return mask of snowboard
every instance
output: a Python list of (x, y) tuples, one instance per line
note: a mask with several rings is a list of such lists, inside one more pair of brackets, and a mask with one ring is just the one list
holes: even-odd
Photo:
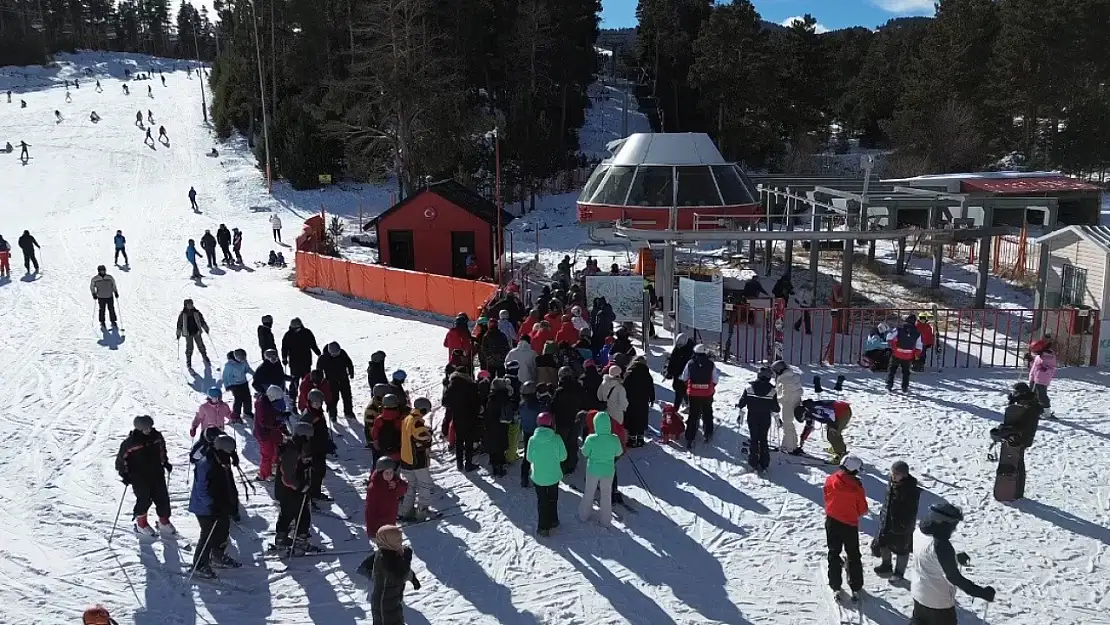
[(1020, 497), (1019, 489), (1025, 478), (1025, 448), (1013, 446), (1003, 441), (998, 456), (998, 463), (993, 491), (994, 497), (997, 501), (1004, 502), (1014, 501)]

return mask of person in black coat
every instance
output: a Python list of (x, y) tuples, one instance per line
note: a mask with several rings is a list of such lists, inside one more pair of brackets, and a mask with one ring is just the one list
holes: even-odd
[(386, 353), (379, 350), (371, 354), (367, 369), (367, 376), (369, 388), (373, 389), (378, 384), (388, 384), (389, 380), (386, 373), (385, 363)]
[(578, 444), (584, 424), (578, 422), (577, 417), (579, 412), (587, 407), (588, 399), (586, 392), (578, 379), (570, 371), (568, 375), (560, 375), (557, 387), (554, 392), (549, 410), (554, 418), (556, 431), (562, 439), (567, 452), (566, 458), (561, 464), (563, 475), (570, 475), (576, 470), (578, 461)]
[(601, 373), (598, 370), (594, 361), (590, 360), (584, 363), (584, 370), (580, 380), (586, 397), (584, 406), (579, 409), (585, 410), (605, 410), (605, 402), (600, 401), (597, 397), (598, 390), (603, 380)]
[(674, 347), (671, 353), (667, 358), (664, 371), (664, 379), (672, 380), (672, 386), (674, 393), (674, 406), (680, 409), (687, 399), (687, 389), (686, 384), (681, 378), (682, 372), (692, 357), (695, 341), (683, 332), (676, 337)]
[(35, 249), (41, 247), (33, 235), (26, 229), (18, 239), (17, 242), (23, 254), (24, 258), (25, 270), (30, 274), (32, 263), (36, 274), (39, 270), (39, 264), (36, 255)]
[(1016, 471), (1017, 479), (1012, 500), (1023, 498), (1026, 479), (1025, 450), (1033, 444), (1041, 415), (1044, 409), (1027, 383), (1021, 382), (1015, 384), (1008, 398), (1009, 403), (1004, 412), (1002, 426), (991, 430), (992, 439), (1012, 448), (1012, 453), (1008, 454), (1007, 469)]
[[(879, 576), (890, 576), (892, 582), (901, 582), (904, 578), (905, 571), (913, 548), (912, 539), (916, 524), (921, 490), (915, 477), (911, 475), (908, 464), (903, 461), (897, 461), (892, 464), (890, 480), (880, 516), (878, 533), (872, 545), (872, 553), (881, 558), (881, 564), (874, 569)], [(892, 553), (895, 559), (892, 569)]]
[(292, 381), (295, 385), (296, 381), (286, 374), (278, 356), (277, 350), (272, 348), (264, 351), (264, 361), (256, 368), (252, 381), (252, 386), (258, 394), (264, 394), (270, 386), (274, 385), (285, 388), (287, 383)]
[(491, 388), (484, 416), (484, 445), (489, 457), (491, 474), (496, 477), (502, 477), (507, 474), (506, 465), (506, 452), (508, 444), (508, 426), (512, 421), (514, 409), (512, 405), (511, 384), (507, 378), (495, 378), (491, 384)]
[(299, 318), (293, 318), (290, 322), (289, 330), (283, 336), (281, 347), (281, 362), (289, 367), (289, 374), (294, 382), (290, 388), (289, 392), (291, 396), (296, 396), (297, 389), (295, 387), (296, 382), (302, 379), (312, 369), (313, 354), (320, 357), (321, 351), (311, 330), (307, 329)]
[(177, 533), (169, 519), (171, 511), (166, 476), (173, 468), (168, 459), (164, 438), (154, 427), (153, 419), (148, 414), (134, 418), (134, 428), (121, 444), (116, 458), (115, 467), (123, 483), (131, 486), (136, 499), (133, 514), (136, 531), (150, 535), (155, 533), (147, 521), (147, 512), (153, 503), (159, 519), (159, 529), (170, 534)]
[(455, 426), (455, 456), (457, 469), (461, 472), (473, 471), (478, 467), (472, 463), (473, 451), (473, 444), (478, 434), (479, 414), (481, 406), (476, 382), (469, 375), (459, 372), (451, 373), (442, 401), (449, 418)]
[(769, 468), (770, 455), (768, 437), (774, 414), (782, 411), (777, 399), (775, 386), (772, 381), (773, 371), (767, 367), (761, 367), (757, 374), (757, 378), (743, 391), (737, 405), (741, 412), (738, 422), (742, 420), (742, 411), (747, 408), (747, 422), (749, 430), (748, 463), (754, 470), (761, 472)]
[(277, 347), (272, 329), (273, 323), (273, 318), (269, 315), (264, 315), (261, 319), (261, 325), (258, 326), (257, 331), (259, 348), (264, 359), (266, 351), (272, 349), (276, 351)]
[(200, 244), (206, 255), (207, 265), (210, 268), (216, 268), (218, 264), (215, 252), (217, 245), (217, 241), (216, 239), (209, 230), (205, 230), (205, 234), (200, 238)]
[(216, 238), (223, 254), (223, 260), (225, 264), (231, 264), (235, 261), (230, 251), (230, 247), (232, 240), (232, 234), (225, 224), (220, 224), (216, 234)]
[(339, 400), (342, 399), (344, 416), (349, 419), (357, 418), (353, 408), (351, 382), (354, 376), (354, 366), (352, 360), (337, 342), (330, 342), (317, 361), (317, 369), (322, 370), (332, 389), (331, 401), (327, 405), (328, 414), (333, 421), (336, 417)]
[(214, 578), (215, 574), (210, 567), (210, 562), (224, 568), (238, 568), (242, 564), (226, 554), (232, 520), (239, 520), (239, 502), (232, 469), (235, 461), (235, 441), (229, 436), (219, 434), (198, 459), (194, 459), (196, 476), (190, 497), (189, 510), (196, 516), (201, 532), (198, 540), (201, 547), (194, 552), (193, 558), (195, 575), (205, 578)]
[(503, 374), (505, 370), (505, 360), (508, 353), (512, 348), (507, 337), (498, 328), (496, 324), (491, 324), (480, 342), (480, 361), (484, 369), (490, 372), (493, 376), (497, 377)]
[(413, 572), (411, 564), (413, 553), (411, 548), (403, 546), (403, 537), (401, 528), (395, 525), (386, 525), (379, 528), (374, 538), (374, 543), (378, 549), (372, 571), (373, 586), (370, 592), (370, 600), (373, 625), (404, 625), (404, 590), (407, 583), (411, 582), (415, 591), (422, 587)]
[(312, 485), (313, 450), (312, 442), (315, 432), (311, 424), (299, 421), (293, 428), (292, 436), (279, 448), (278, 469), (275, 481), (275, 497), (279, 505), (279, 513), (275, 528), (275, 544), (280, 549), (287, 549), (293, 547), (295, 553), (304, 549), (308, 541), (311, 525), (311, 512), (309, 504), (309, 496)]
[(624, 422), (628, 435), (628, 447), (636, 448), (644, 446), (644, 434), (648, 426), (649, 411), (651, 404), (655, 402), (655, 385), (646, 361), (642, 355), (631, 362), (623, 382), (628, 401), (628, 405), (624, 414)]

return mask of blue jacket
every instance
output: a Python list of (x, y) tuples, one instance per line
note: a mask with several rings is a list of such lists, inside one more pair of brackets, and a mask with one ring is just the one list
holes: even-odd
[(865, 341), (864, 348), (864, 352), (879, 350), (889, 349), (889, 346), (882, 336), (876, 334), (871, 336)]
[(211, 451), (196, 463), (194, 480), (190, 497), (188, 511), (193, 514), (201, 516), (234, 515), (238, 510), (238, 498), (229, 460), (228, 464), (221, 464), (216, 458), (217, 452)]
[(537, 419), (539, 414), (546, 409), (534, 396), (530, 396), (530, 399), (526, 399), (520, 404), (519, 413), (521, 431), (525, 433), (534, 433), (537, 428)]
[(195, 263), (198, 254), (195, 246), (187, 246), (185, 255), (187, 259), (190, 263)]
[(114, 244), (116, 249), (124, 249), (126, 241), (125, 237), (121, 234), (114, 235)]
[(223, 384), (225, 388), (238, 385), (247, 384), (247, 374), (253, 375), (253, 371), (248, 362), (239, 362), (234, 360), (230, 360), (225, 363), (222, 378)]

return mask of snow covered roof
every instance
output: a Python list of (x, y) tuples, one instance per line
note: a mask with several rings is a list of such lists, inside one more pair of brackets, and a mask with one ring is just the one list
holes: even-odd
[(678, 166), (701, 165), (723, 165), (727, 164), (708, 135), (704, 133), (637, 133), (617, 142), (610, 142), (609, 147), (616, 150), (613, 157), (606, 160), (608, 164), (629, 166), (642, 165), (667, 165)]
[(1054, 177), (1063, 177), (1059, 172), (1032, 172), (1010, 171), (1000, 171), (996, 172), (982, 172), (935, 174), (893, 179), (883, 179), (882, 183), (893, 183), (902, 184), (936, 182), (988, 179), (1010, 179)]
[(1089, 242), (1097, 246), (1106, 254), (1110, 254), (1110, 226), (1072, 225), (1064, 228), (1058, 229), (1035, 239), (1035, 243), (1043, 243), (1059, 236), (1065, 233), (1072, 233)]

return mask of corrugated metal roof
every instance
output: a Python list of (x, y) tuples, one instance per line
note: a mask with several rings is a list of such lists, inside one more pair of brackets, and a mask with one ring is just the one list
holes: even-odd
[(642, 165), (667, 165), (676, 166), (699, 165), (722, 165), (727, 164), (708, 135), (704, 133), (636, 133), (620, 141), (619, 146), (609, 143), (610, 148), (617, 147), (617, 152), (606, 162), (615, 165), (631, 166)]
[(1110, 226), (1101, 225), (1097, 226), (1083, 225), (1074, 225), (1056, 230), (1035, 239), (1035, 243), (1043, 243), (1052, 239), (1065, 233), (1073, 233), (1082, 238), (1099, 247), (1105, 254), (1110, 254)]
[(966, 193), (982, 192), (1000, 195), (1021, 195), (1031, 193), (1047, 193), (1067, 191), (1087, 191), (1096, 192), (1101, 191), (1100, 187), (1081, 180), (1062, 176), (1050, 177), (1019, 178), (1003, 179), (967, 179), (961, 181), (961, 190)]

